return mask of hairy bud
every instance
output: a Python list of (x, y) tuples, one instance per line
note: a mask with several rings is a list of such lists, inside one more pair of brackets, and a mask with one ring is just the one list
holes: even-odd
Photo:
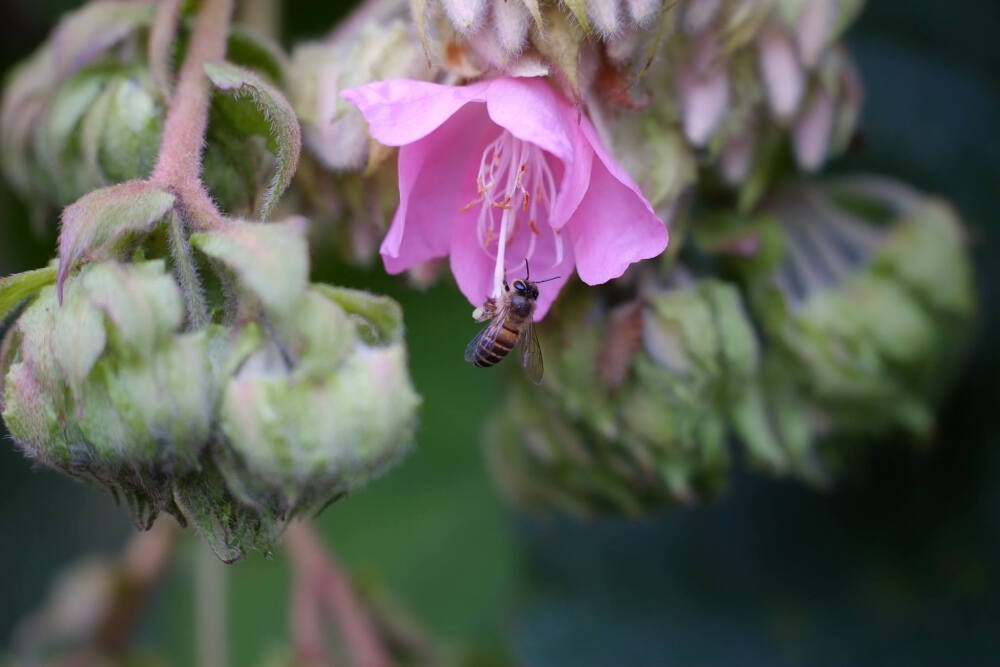
[[(32, 300), (6, 335), (0, 355), (2, 415), (12, 436), (28, 457), (79, 478), (100, 482), (126, 504), (138, 526), (146, 528), (161, 510), (195, 526), (222, 560), (233, 561), (250, 549), (268, 551), (292, 518), (314, 514), (335, 500), (360, 489), (403, 457), (412, 443), (418, 402), (408, 374), (401, 311), (393, 300), (359, 291), (308, 283), (308, 248), (302, 220), (268, 224), (228, 221), (217, 230), (192, 234), (186, 252), (175, 238), (170, 267), (161, 259), (129, 264), (94, 258), (121, 255), (119, 237), (141, 238), (154, 253), (157, 239), (173, 221), (173, 197), (140, 182), (124, 184), (93, 193), (67, 216), (66, 261), (84, 263), (59, 272), (53, 267), (0, 280), (0, 317), (26, 297)], [(198, 282), (198, 266), (212, 272), (223, 293), (207, 295), (209, 301), (224, 306), (208, 312)]]
[(528, 508), (561, 510), (583, 515), (606, 513), (641, 514), (672, 502), (687, 503), (715, 495), (724, 485), (730, 463), (726, 445), (726, 406), (757, 367), (757, 343), (735, 288), (712, 280), (668, 288), (658, 287), (642, 299), (610, 309), (602, 302), (578, 293), (571, 302), (564, 297), (542, 327), (544, 341), (559, 341), (559, 346), (546, 346), (546, 379), (542, 393), (519, 384), (488, 434), (489, 456), (498, 485), (511, 499)]
[[(16, 69), (4, 89), (0, 110), (0, 165), (7, 180), (40, 211), (67, 205), (93, 189), (150, 176), (156, 161), (166, 110), (165, 94), (152, 79), (146, 49), (156, 8), (153, 2), (98, 1), (68, 15), (36, 52)], [(218, 99), (213, 105), (204, 156), (204, 179), (220, 207), (233, 214), (251, 214), (267, 189), (276, 157), (259, 138), (269, 131), (270, 116), (255, 119), (243, 102)], [(249, 64), (277, 85), (283, 85), (287, 66), (279, 49), (265, 40), (235, 29), (229, 37), (228, 57), (236, 64)]]
[(124, 500), (138, 525), (147, 526), (158, 512), (171, 506), (169, 476), (198, 467), (198, 459), (210, 436), (214, 388), (207, 350), (207, 332), (182, 333), (183, 307), (179, 290), (160, 261), (131, 265), (104, 263), (87, 265), (67, 287), (61, 308), (53, 285), (44, 288), (8, 333), (4, 358), (3, 417), (13, 437), (28, 457), (77, 477), (96, 480)]
[(850, 453), (845, 444), (901, 429), (920, 439), (932, 428), (934, 407), (963, 354), (974, 307), (970, 262), (964, 250), (960, 223), (949, 206), (885, 178), (854, 177), (786, 189), (773, 199), (760, 232), (764, 241), (758, 254), (737, 261), (746, 271), (751, 304), (770, 342), (767, 370), (747, 396), (739, 422), (743, 438), (796, 452), (804, 475), (822, 480)]

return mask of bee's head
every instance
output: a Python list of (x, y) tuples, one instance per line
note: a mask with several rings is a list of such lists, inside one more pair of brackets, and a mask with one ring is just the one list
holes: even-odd
[(516, 280), (513, 284), (513, 288), (518, 295), (533, 299), (537, 299), (539, 292), (535, 284), (524, 280)]

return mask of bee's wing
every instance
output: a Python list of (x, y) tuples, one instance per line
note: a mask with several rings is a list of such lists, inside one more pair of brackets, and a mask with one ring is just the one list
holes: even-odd
[(492, 322), (483, 327), (472, 339), (467, 345), (465, 351), (464, 356), (465, 362), (473, 362), (476, 355), (476, 351), (480, 341), (489, 328), (490, 329)]
[(476, 351), (482, 339), (490, 340), (495, 338), (500, 327), (502, 327), (505, 315), (503, 311), (494, 313), (494, 318), (486, 324), (467, 345), (465, 350), (464, 359), (468, 362), (474, 361), (476, 355)]
[(533, 324), (530, 320), (522, 329), (518, 341), (521, 364), (525, 369), (528, 376), (535, 384), (540, 384), (543, 376), (544, 368), (541, 348)]

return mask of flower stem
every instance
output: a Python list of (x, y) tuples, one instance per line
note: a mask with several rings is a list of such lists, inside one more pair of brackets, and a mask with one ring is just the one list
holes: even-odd
[(175, 273), (179, 280), (186, 307), (188, 318), (188, 329), (193, 330), (200, 330), (208, 325), (208, 312), (207, 307), (194, 262), (189, 241), (185, 233), (184, 227), (179, 215), (175, 210), (169, 214), (169, 221), (168, 225), (171, 255), (173, 259)]
[(102, 653), (117, 655), (126, 647), (129, 635), (150, 592), (170, 562), (180, 531), (178, 524), (169, 518), (159, 518), (148, 531), (135, 535), (129, 543), (121, 557), (119, 585), (114, 598), (97, 627), (94, 643)]
[(199, 543), (197, 552), (195, 576), (196, 590), (195, 626), (196, 630), (197, 664), (201, 667), (224, 667), (228, 664), (226, 628), (226, 567), (205, 544)]
[(293, 615), (297, 626), (292, 630), (303, 658), (323, 656), (322, 642), (318, 634), (317, 603), (328, 608), (340, 630), (352, 659), (352, 664), (367, 667), (388, 667), (392, 663), (365, 608), (357, 598), (347, 577), (322, 542), (310, 523), (301, 521), (291, 524), (286, 532), (286, 542), (296, 577), (293, 590), (297, 593), (293, 601)]
[(207, 123), (211, 93), (204, 67), (205, 62), (222, 59), (225, 54), (232, 4), (232, 0), (204, 0), (180, 71), (165, 124), (159, 156), (151, 180), (156, 183), (176, 191), (190, 223), (200, 228), (216, 228), (223, 224), (222, 216), (206, 192), (200, 180), (201, 157)]

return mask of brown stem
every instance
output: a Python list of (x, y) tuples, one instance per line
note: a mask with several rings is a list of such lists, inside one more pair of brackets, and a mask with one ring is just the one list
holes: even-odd
[(138, 616), (138, 612), (147, 600), (151, 590), (169, 563), (180, 531), (178, 523), (166, 517), (160, 517), (148, 531), (135, 535), (127, 546), (120, 561), (120, 583), (114, 600), (98, 627), (94, 641), (95, 646), (102, 654), (115, 655), (125, 648), (130, 633)]
[(382, 644), (367, 612), (355, 595), (348, 578), (330, 553), (323, 545), (312, 524), (303, 521), (292, 524), (286, 532), (286, 543), (296, 575), (296, 595), (293, 599), (293, 614), (301, 614), (307, 626), (294, 629), (297, 640), (303, 642), (296, 647), (306, 659), (324, 658), (325, 651), (320, 643), (320, 654), (316, 654), (317, 627), (314, 613), (317, 602), (328, 608), (340, 630), (352, 659), (352, 664), (361, 667), (389, 667), (392, 663)]
[(189, 223), (196, 227), (211, 228), (223, 225), (222, 216), (206, 192), (200, 178), (201, 158), (207, 124), (211, 89), (203, 67), (206, 62), (224, 58), (233, 0), (204, 0), (180, 71), (165, 124), (159, 156), (151, 180), (164, 187), (172, 189), (178, 194)]

